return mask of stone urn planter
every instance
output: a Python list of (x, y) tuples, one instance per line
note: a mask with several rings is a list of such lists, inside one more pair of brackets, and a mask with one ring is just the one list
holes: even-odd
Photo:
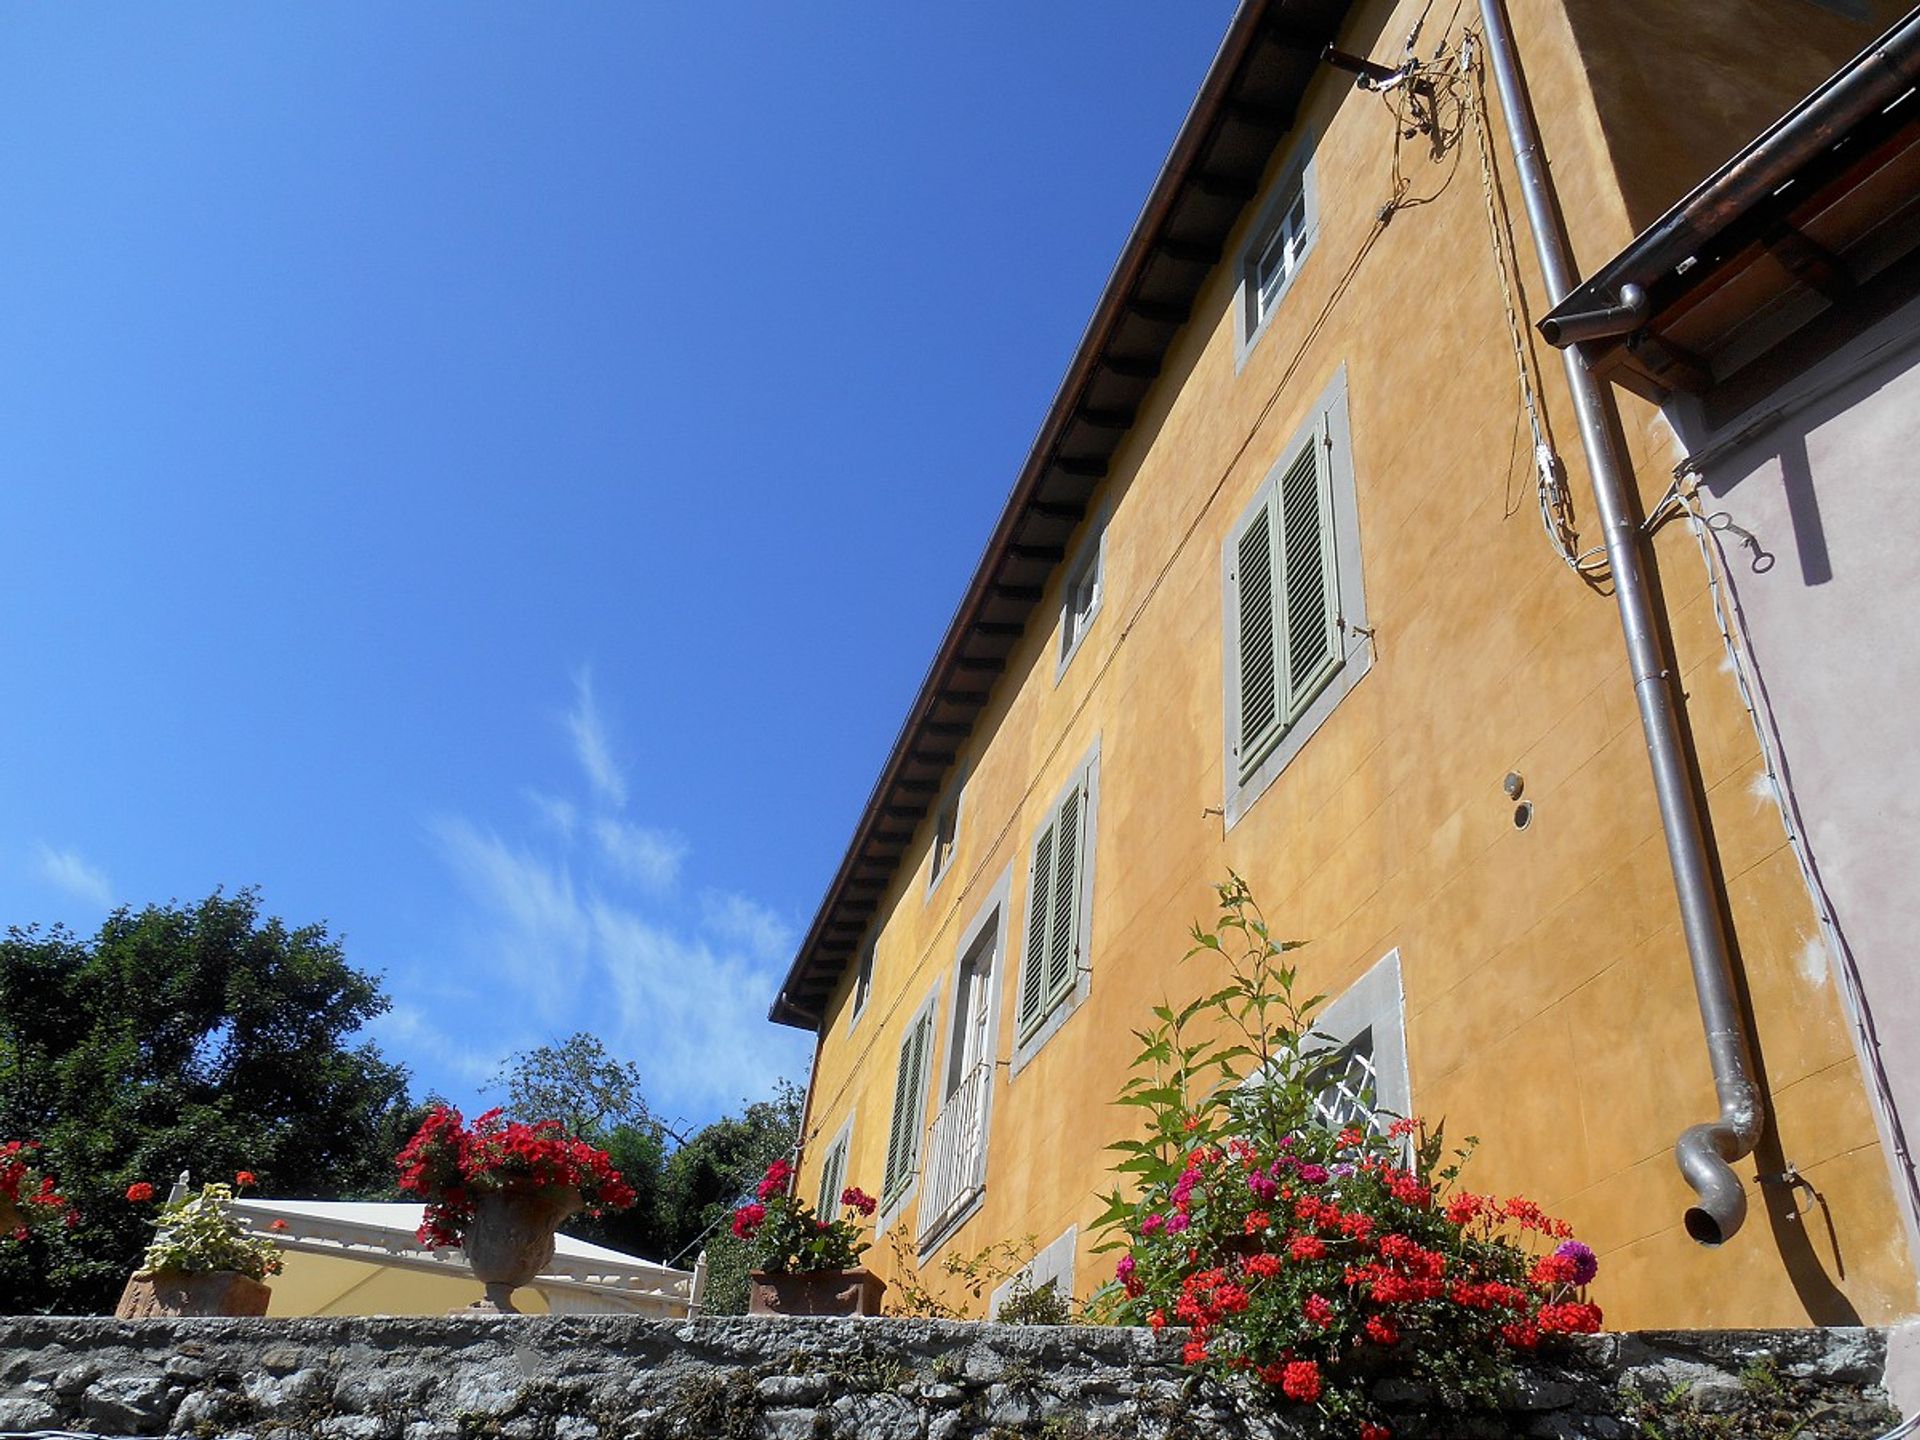
[(485, 1297), (459, 1313), (519, 1314), (511, 1298), (514, 1290), (531, 1282), (552, 1260), (555, 1250), (555, 1233), (559, 1225), (584, 1207), (580, 1189), (566, 1185), (533, 1190), (483, 1192), (475, 1197), (471, 1223), (467, 1226), (462, 1248), (471, 1272), (485, 1286)]
[(25, 1228), (25, 1217), (13, 1201), (0, 1196), (0, 1237), (12, 1236)]
[(793, 1273), (751, 1272), (748, 1315), (771, 1316), (879, 1316), (886, 1282), (864, 1268)]
[(257, 1317), (266, 1315), (271, 1293), (270, 1287), (235, 1270), (195, 1272), (167, 1269), (137, 1272), (129, 1278), (115, 1311), (116, 1318)]

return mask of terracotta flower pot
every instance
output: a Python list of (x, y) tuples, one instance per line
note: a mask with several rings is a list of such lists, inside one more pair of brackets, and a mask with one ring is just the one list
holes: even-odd
[(864, 1268), (796, 1273), (751, 1272), (748, 1315), (823, 1316), (878, 1316), (887, 1283)]
[(270, 1286), (235, 1271), (190, 1272), (168, 1269), (150, 1272), (137, 1272), (129, 1278), (114, 1314), (119, 1318), (201, 1317), (264, 1317), (271, 1294)]
[(468, 1308), (474, 1311), (510, 1314), (520, 1313), (512, 1301), (512, 1292), (535, 1278), (553, 1259), (557, 1226), (584, 1207), (578, 1188), (557, 1185), (536, 1190), (488, 1192), (475, 1196), (473, 1217), (461, 1247), (473, 1274), (485, 1286), (485, 1298)]

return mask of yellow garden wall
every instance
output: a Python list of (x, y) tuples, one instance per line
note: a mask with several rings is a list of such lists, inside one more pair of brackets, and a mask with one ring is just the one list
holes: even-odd
[[(1059, 574), (961, 755), (968, 776), (954, 868), (927, 897), (927, 829), (884, 900), (872, 999), (850, 1029), (848, 977), (830, 1006), (816, 1063), (800, 1189), (811, 1196), (826, 1144), (854, 1114), (848, 1181), (879, 1190), (902, 1030), (934, 985), (941, 987), (940, 1042), (963, 928), (1012, 868), (997, 1055), (1009, 1055), (1027, 896), (1027, 846), (1048, 805), (1097, 738), (1101, 755), (1087, 1000), (1019, 1075), (996, 1071), (984, 1204), (944, 1250), (1081, 1227), (1075, 1289), (1083, 1296), (1111, 1271), (1085, 1234), (1125, 1112), (1111, 1107), (1149, 1004), (1194, 993), (1214, 977), (1174, 963), (1229, 867), (1245, 875), (1280, 932), (1312, 942), (1300, 955), (1309, 988), (1336, 994), (1392, 949), (1401, 955), (1414, 1109), (1485, 1142), (1467, 1178), (1475, 1187), (1524, 1192), (1567, 1217), (1604, 1258), (1597, 1296), (1618, 1328), (1883, 1322), (1915, 1311), (1914, 1273), (1823, 947), (1721, 648), (1693, 540), (1672, 527), (1654, 545), (1778, 1135), (1763, 1168), (1791, 1159), (1824, 1195), (1826, 1214), (1791, 1219), (1792, 1197), (1755, 1187), (1748, 1226), (1722, 1251), (1701, 1250), (1679, 1228), (1688, 1193), (1669, 1156), (1677, 1132), (1716, 1109), (1615, 607), (1564, 567), (1542, 536), (1471, 131), (1437, 168), (1411, 143), (1402, 164), (1426, 204), (1402, 210), (1367, 244), (1387, 191), (1393, 129), (1381, 100), (1323, 69), (1296, 130), (1317, 139), (1320, 235), (1274, 323), (1236, 374), (1231, 242), (1094, 505), (1109, 512), (1103, 610), (1057, 685)], [(1377, 637), (1373, 667), (1233, 830), (1223, 833), (1221, 543), (1289, 436), (1345, 366), (1368, 615)], [(1520, 3), (1514, 17), (1557, 186), (1583, 264), (1611, 255), (1633, 231), (1565, 16), (1556, 4)], [(1599, 542), (1557, 355), (1539, 356), (1544, 395), (1588, 546)], [(1678, 453), (1657, 411), (1628, 398), (1623, 423), (1648, 504), (1665, 491)], [(1419, 4), (1356, 6), (1343, 48), (1395, 55)], [(1527, 314), (1546, 309), (1522, 217), (1515, 217)], [(1517, 832), (1501, 778), (1521, 771), (1536, 818)], [(1495, 159), (1511, 196), (1510, 159), (1495, 118)]]

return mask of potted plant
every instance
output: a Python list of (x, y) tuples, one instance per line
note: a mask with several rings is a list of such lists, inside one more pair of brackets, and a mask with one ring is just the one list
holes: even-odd
[(749, 1315), (878, 1315), (886, 1283), (857, 1264), (869, 1243), (861, 1238), (861, 1221), (874, 1215), (876, 1201), (856, 1187), (845, 1188), (840, 1197), (845, 1214), (833, 1220), (822, 1219), (805, 1202), (786, 1192), (793, 1170), (787, 1160), (776, 1159), (758, 1184), (755, 1200), (737, 1208), (732, 1221), (733, 1235), (749, 1243)]
[(470, 1308), (487, 1313), (519, 1313), (511, 1298), (514, 1290), (530, 1282), (553, 1258), (557, 1228), (583, 1208), (596, 1215), (630, 1206), (636, 1197), (603, 1150), (565, 1134), (558, 1120), (530, 1124), (508, 1121), (497, 1107), (466, 1125), (459, 1110), (442, 1105), (434, 1107), (397, 1158), (400, 1190), (423, 1197), (427, 1204), (417, 1238), (434, 1248), (460, 1247), (486, 1296)]
[[(207, 1182), (198, 1193), (165, 1202), (160, 1211), (157, 1232), (138, 1269), (128, 1281), (114, 1314), (121, 1318), (232, 1316), (264, 1316), (272, 1291), (263, 1281), (282, 1270), (281, 1251), (271, 1240), (252, 1235), (229, 1207), (237, 1190), (253, 1183), (252, 1172), (240, 1171), (234, 1185)], [(140, 1181), (129, 1188), (127, 1197), (135, 1203), (151, 1199), (154, 1187)]]
[(38, 1142), (11, 1140), (0, 1144), (0, 1240), (23, 1241), (36, 1229), (55, 1222), (73, 1225), (78, 1215), (58, 1189), (56, 1179), (37, 1164)]

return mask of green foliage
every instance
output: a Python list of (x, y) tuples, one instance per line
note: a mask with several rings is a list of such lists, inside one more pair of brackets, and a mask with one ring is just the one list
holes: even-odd
[(768, 1099), (745, 1103), (740, 1113), (718, 1119), (674, 1145), (672, 1132), (656, 1122), (616, 1121), (598, 1141), (639, 1197), (630, 1209), (593, 1218), (582, 1215), (563, 1228), (569, 1234), (648, 1258), (689, 1266), (696, 1252), (704, 1248), (708, 1263), (706, 1304), (710, 1314), (744, 1313), (747, 1303), (749, 1262), (746, 1245), (731, 1234), (726, 1223), (734, 1208), (776, 1159), (791, 1155), (796, 1146), (803, 1093), (798, 1086), (781, 1079)]
[[(953, 1284), (936, 1290), (921, 1277), (917, 1253), (903, 1231), (896, 1229), (890, 1235), (894, 1275), (883, 1310), (890, 1316), (952, 1320), (976, 1318), (984, 1297), (994, 1288), (1023, 1269), (1035, 1254), (1036, 1238), (1030, 1233), (1020, 1238), (993, 1242), (971, 1254), (950, 1251), (940, 1256), (940, 1270)], [(967, 1296), (972, 1305), (956, 1304), (941, 1297), (957, 1293)]]
[(652, 1115), (642, 1092), (642, 1081), (637, 1064), (612, 1058), (598, 1038), (580, 1031), (556, 1045), (542, 1045), (511, 1055), (494, 1078), (493, 1087), (505, 1089), (510, 1117), (528, 1124), (556, 1118), (566, 1134), (587, 1140), (605, 1149), (605, 1139), (616, 1130), (658, 1134), (664, 1129)]
[(1007, 1299), (1003, 1301), (993, 1318), (999, 1323), (1019, 1325), (1066, 1325), (1072, 1318), (1070, 1300), (1061, 1294), (1056, 1281), (1051, 1278), (1036, 1288), (1031, 1286), (1027, 1276), (1016, 1275)]
[(0, 1311), (87, 1313), (109, 1309), (148, 1240), (147, 1226), (123, 1195), (136, 1180), (165, 1185), (183, 1168), (201, 1176), (253, 1169), (278, 1192), (322, 1199), (392, 1194), (392, 1157), (418, 1117), (406, 1101), (406, 1072), (354, 1035), (389, 1005), (374, 979), (352, 968), (323, 925), (293, 929), (260, 914), (256, 891), (116, 912), (86, 941), (64, 929), (12, 928), (0, 942), (0, 1134), (36, 1135), (81, 1216), (73, 1229), (56, 1227), (0, 1255)]
[(142, 1271), (178, 1270), (189, 1274), (228, 1270), (237, 1271), (258, 1282), (281, 1271), (280, 1249), (272, 1241), (251, 1235), (231, 1211), (232, 1186), (208, 1182), (199, 1193), (186, 1195), (161, 1207), (157, 1236), (146, 1250), (140, 1265)]

